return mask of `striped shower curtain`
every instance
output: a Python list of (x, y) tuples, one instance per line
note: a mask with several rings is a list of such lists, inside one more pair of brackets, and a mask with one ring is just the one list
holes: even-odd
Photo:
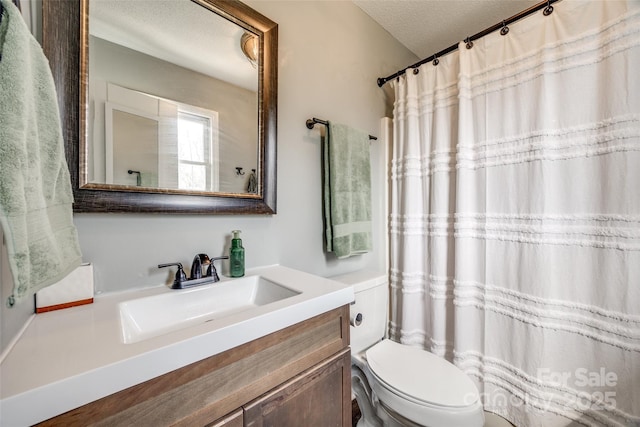
[(452, 361), (477, 382), (485, 408), (506, 418), (517, 426), (640, 426), (640, 1), (564, 1), (556, 3), (549, 17), (539, 12), (512, 25), (507, 35), (493, 33), (440, 59), (439, 65), (425, 64), (395, 81), (394, 140), (391, 180), (391, 339), (421, 347)]

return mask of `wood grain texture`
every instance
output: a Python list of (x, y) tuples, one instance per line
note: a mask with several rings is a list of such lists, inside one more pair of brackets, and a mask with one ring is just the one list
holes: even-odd
[(241, 408), (232, 413), (206, 426), (207, 427), (243, 427), (244, 425), (243, 416), (244, 412)]
[[(80, 39), (79, 2), (72, 1), (66, 2), (60, 2), (52, 0), (44, 0), (42, 4), (42, 12), (43, 38), (42, 42), (43, 50), (48, 59), (57, 91), (58, 103), (65, 146), (66, 160), (69, 166), (73, 186), (77, 186), (78, 178), (78, 138), (79, 86), (80, 55), (79, 57)], [(76, 37), (69, 37), (70, 34), (76, 34)]]
[(124, 187), (88, 183), (86, 175), (86, 128), (87, 106), (88, 8), (90, 4), (88, 0), (61, 1), (57, 0), (43, 0), (43, 50), (49, 60), (57, 90), (67, 161), (70, 170), (75, 202), (74, 212), (98, 212), (214, 214), (276, 214), (277, 124), (277, 98), (278, 70), (277, 57), (278, 25), (237, 0), (193, 0), (209, 9), (224, 16), (259, 35), (262, 41), (260, 49), (264, 59), (259, 66), (260, 89), (259, 104), (259, 135), (261, 139), (258, 171), (260, 175), (258, 195), (246, 195), (206, 193), (187, 194), (173, 190), (159, 190), (152, 192), (132, 187), (123, 192)]
[[(349, 348), (349, 308), (344, 306), (282, 330), (132, 387), (43, 422), (41, 426), (132, 426), (204, 426), (238, 408), (335, 354)], [(346, 396), (345, 402), (350, 401), (350, 396)]]
[(345, 350), (319, 365), (314, 367), (245, 406), (244, 427), (297, 427), (301, 426), (334, 427), (351, 426), (350, 379), (350, 365), (351, 361), (349, 348)]

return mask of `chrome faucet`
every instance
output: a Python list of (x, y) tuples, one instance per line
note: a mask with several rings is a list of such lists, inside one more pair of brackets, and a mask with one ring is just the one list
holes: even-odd
[[(222, 259), (228, 259), (229, 257), (225, 256), (210, 258), (205, 254), (202, 253), (195, 256), (191, 267), (191, 277), (187, 279), (182, 264), (178, 262), (174, 263), (159, 264), (157, 268), (162, 268), (176, 265), (179, 269), (176, 273), (174, 281), (171, 287), (173, 289), (182, 289), (194, 286), (203, 285), (209, 283), (214, 283), (220, 280), (213, 262)], [(208, 265), (208, 267), (204, 277), (202, 274), (202, 265)]]

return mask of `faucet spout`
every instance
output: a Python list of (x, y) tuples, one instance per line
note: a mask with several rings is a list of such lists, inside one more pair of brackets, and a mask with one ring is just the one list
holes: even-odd
[(202, 254), (197, 254), (194, 258), (191, 268), (190, 279), (198, 279), (202, 278), (202, 266), (212, 264), (207, 254), (201, 253)]

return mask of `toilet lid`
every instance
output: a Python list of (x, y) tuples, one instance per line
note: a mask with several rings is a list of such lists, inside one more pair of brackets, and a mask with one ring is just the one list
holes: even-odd
[(474, 404), (479, 398), (478, 391), (471, 379), (458, 368), (449, 362), (424, 350), (404, 345), (386, 339), (371, 347), (366, 353), (367, 362), (374, 375), (389, 387), (401, 394), (427, 404), (451, 407), (465, 407)]

